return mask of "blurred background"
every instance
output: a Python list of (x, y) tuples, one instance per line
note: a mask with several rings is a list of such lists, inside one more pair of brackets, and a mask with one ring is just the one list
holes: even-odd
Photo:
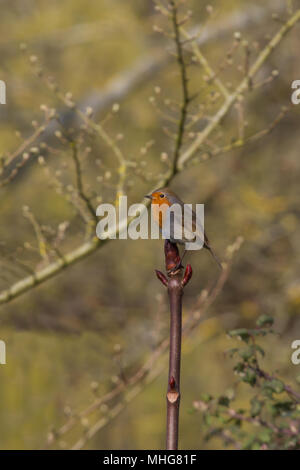
[[(130, 163), (124, 189), (131, 203), (139, 202), (154, 187), (158, 176), (166, 171), (174, 148), (173, 135), (181, 96), (179, 70), (172, 54), (170, 26), (151, 1), (93, 0), (87, 1), (1, 0), (0, 78), (7, 85), (7, 104), (0, 106), (0, 153), (8, 162), (8, 175), (19, 164), (17, 175), (1, 188), (0, 263), (1, 291), (56, 259), (57, 253), (47, 249), (62, 232), (59, 250), (66, 254), (89, 239), (88, 221), (76, 199), (76, 170), (70, 147), (55, 119), (47, 123), (44, 133), (24, 144), (43, 124), (49, 109), (55, 108), (62, 124), (77, 140), (83, 181), (94, 207), (101, 202), (114, 202), (118, 176), (118, 163), (111, 149), (89, 127), (83, 128), (59, 95), (77, 103), (82, 110), (94, 108), (94, 122), (101, 122)], [(55, 430), (69, 420), (69, 415), (86, 408), (98, 396), (105, 394), (140, 368), (168, 332), (169, 317), (166, 293), (155, 277), (154, 269), (164, 269), (163, 244), (161, 240), (112, 240), (93, 253), (41, 285), (1, 306), (0, 338), (6, 342), (8, 364), (0, 366), (0, 449), (70, 448), (100, 417), (108, 417), (108, 422), (84, 446), (91, 449), (163, 449), (165, 432), (165, 392), (167, 376), (167, 357), (159, 357), (160, 372), (152, 382), (143, 384), (135, 397), (114, 417), (109, 416), (110, 405), (103, 405), (87, 418), (79, 420), (69, 433), (54, 440)], [(266, 367), (293, 383), (300, 367), (291, 364), (291, 342), (299, 337), (300, 274), (299, 269), (299, 128), (300, 106), (291, 106), (291, 83), (300, 77), (299, 52), (299, 28), (297, 24), (261, 69), (243, 100), (232, 108), (201, 150), (203, 159), (176, 175), (170, 185), (186, 202), (205, 203), (205, 226), (212, 245), (222, 260), (227, 249), (240, 235), (245, 241), (235, 256), (228, 280), (210, 308), (208, 317), (183, 342), (180, 447), (187, 449), (210, 448), (219, 444), (204, 442), (199, 415), (190, 413), (193, 401), (203, 392), (220, 394), (235, 381), (230, 359), (224, 358), (224, 351), (233, 345), (226, 336), (227, 329), (253, 326), (259, 314), (274, 315), (277, 336), (266, 340)], [(230, 92), (238, 85), (247, 69), (270, 39), (299, 5), (299, 1), (247, 2), (239, 0), (202, 2), (190, 0), (181, 8), (193, 11), (186, 29), (196, 28), (203, 40), (201, 50)], [(185, 146), (202, 130), (222, 104), (222, 98), (186, 44), (191, 94), (198, 93), (190, 112), (204, 114), (186, 136)], [(184, 320), (193, 313), (200, 291), (215, 283), (220, 273), (209, 253), (202, 250), (185, 259), (192, 264), (194, 275), (184, 295)], [(214, 150), (232, 144), (240, 135), (251, 136), (261, 131), (263, 135), (244, 146), (211, 157)], [(291, 108), (272, 131), (268, 131), (284, 107)]]

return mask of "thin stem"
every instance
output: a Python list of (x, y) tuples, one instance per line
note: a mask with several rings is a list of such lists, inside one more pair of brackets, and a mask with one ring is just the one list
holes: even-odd
[(181, 272), (169, 280), (168, 284), (168, 288), (170, 307), (170, 342), (169, 367), (167, 401), (167, 425), (166, 448), (168, 450), (178, 450), (178, 445), (179, 410), (180, 400), (180, 375), (181, 353), (182, 319), (182, 298), (183, 290), (181, 282)]
[(180, 28), (182, 33), (186, 39), (191, 40), (191, 45), (193, 53), (198, 60), (201, 65), (204, 69), (208, 76), (209, 81), (213, 83), (214, 82), (218, 87), (223, 96), (227, 99), (229, 95), (229, 93), (224, 84), (222, 83), (221, 79), (216, 76), (216, 74), (211, 67), (208, 61), (201, 51), (198, 44), (196, 39), (193, 39), (189, 32), (185, 31), (184, 28)]
[(180, 117), (179, 121), (174, 154), (173, 167), (173, 174), (175, 175), (177, 171), (177, 163), (179, 158), (184, 136), (186, 120), (187, 118), (187, 111), (190, 100), (188, 89), (187, 68), (184, 59), (183, 49), (180, 34), (180, 27), (178, 21), (177, 8), (174, 1), (171, 1), (172, 11), (172, 20), (175, 38), (176, 49), (177, 55), (177, 59), (180, 71), (182, 92), (183, 96), (182, 101)]
[[(115, 388), (104, 395), (96, 398), (91, 404), (79, 412), (75, 412), (63, 426), (55, 431), (46, 445), (51, 445), (54, 441), (74, 428), (76, 424), (80, 424), (80, 419), (86, 417), (92, 413), (98, 411), (103, 403), (107, 404), (119, 397), (118, 405), (121, 401), (128, 405), (135, 397), (135, 391), (138, 387), (138, 393), (142, 391), (146, 385), (150, 383), (162, 373), (165, 367), (165, 355), (167, 352), (169, 344), (169, 338), (164, 338), (157, 346), (143, 365), (128, 379), (126, 384), (120, 381)], [(231, 260), (235, 253), (241, 247), (241, 240), (238, 239), (231, 247), (230, 254), (228, 253), (227, 265), (220, 275), (217, 282), (212, 286), (208, 285), (203, 289), (202, 294), (194, 304), (195, 313), (189, 312), (187, 319), (183, 327), (183, 333), (186, 338), (189, 338), (199, 325), (207, 320), (210, 316), (209, 309), (217, 297), (221, 292), (229, 276), (231, 265)], [(106, 420), (102, 416), (97, 420), (97, 426), (93, 426), (93, 433), (91, 431), (83, 443), (82, 438), (71, 448), (81, 448), (101, 429), (113, 420), (118, 414), (114, 412), (112, 417), (111, 413)], [(169, 282), (161, 272), (157, 271), (157, 276), (164, 286)], [(185, 275), (182, 282), (186, 285), (191, 275), (189, 268), (189, 276)], [(123, 408), (117, 408), (120, 413)], [(124, 397), (120, 397), (122, 393)]]
[(156, 271), (156, 275), (160, 280), (168, 289), (170, 309), (170, 338), (169, 361), (168, 386), (167, 391), (167, 414), (166, 437), (166, 450), (178, 450), (179, 407), (180, 403), (180, 375), (181, 353), (182, 321), (182, 302), (183, 288), (190, 281), (192, 274), (192, 269), (190, 265), (187, 266), (184, 277), (182, 279), (182, 267), (178, 249), (176, 244), (172, 243), (168, 240), (165, 240), (165, 261), (168, 280), (162, 272)]
[(71, 142), (72, 153), (72, 157), (74, 162), (75, 167), (76, 179), (77, 188), (79, 196), (85, 204), (91, 216), (95, 223), (97, 222), (96, 212), (89, 198), (86, 194), (84, 190), (82, 178), (82, 171), (80, 161), (78, 155), (78, 151), (77, 147), (76, 142)]

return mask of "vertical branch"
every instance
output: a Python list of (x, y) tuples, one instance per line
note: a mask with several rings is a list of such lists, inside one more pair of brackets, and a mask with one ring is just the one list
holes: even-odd
[(84, 190), (82, 178), (82, 171), (80, 161), (79, 159), (77, 146), (76, 142), (72, 141), (71, 140), (72, 157), (75, 165), (76, 181), (78, 194), (80, 198), (85, 204), (88, 211), (94, 222), (95, 224), (97, 221), (96, 212), (89, 198), (86, 194)]
[(179, 411), (180, 399), (180, 375), (181, 353), (182, 318), (182, 295), (181, 276), (179, 272), (178, 274), (169, 279), (168, 285), (168, 289), (170, 308), (170, 343), (169, 368), (167, 398), (167, 425), (166, 448), (168, 450), (178, 450), (178, 444)]
[[(178, 444), (179, 414), (180, 396), (180, 375), (181, 353), (182, 319), (182, 298), (184, 285), (187, 283), (182, 280), (182, 267), (174, 271), (177, 266), (181, 266), (179, 252), (177, 246), (166, 239), (165, 244), (165, 260), (168, 279), (161, 273), (156, 272), (159, 278), (168, 289), (170, 309), (170, 341), (169, 364), (167, 396), (166, 450), (178, 450)], [(177, 164), (183, 143), (187, 116), (188, 107), (190, 100), (188, 86), (187, 69), (184, 58), (183, 45), (182, 45), (177, 7), (174, 0), (171, 0), (170, 4), (172, 11), (172, 21), (174, 33), (174, 39), (176, 47), (177, 59), (180, 71), (182, 94), (182, 101), (173, 160), (172, 173), (174, 176), (177, 172)]]
[(177, 246), (168, 240), (165, 240), (165, 258), (166, 268), (168, 275), (168, 279), (161, 271), (156, 271), (157, 276), (162, 283), (168, 288), (169, 301), (170, 307), (170, 340), (169, 363), (168, 383), (167, 392), (167, 414), (166, 437), (166, 450), (178, 450), (178, 445), (179, 414), (180, 396), (180, 375), (181, 353), (182, 319), (182, 298), (184, 286), (188, 283), (192, 275), (192, 270), (190, 265), (187, 266), (184, 277), (182, 279), (182, 267), (173, 272), (172, 270), (179, 264), (180, 258)]
[(181, 81), (182, 95), (183, 95), (182, 99), (181, 110), (177, 133), (176, 140), (173, 163), (173, 174), (175, 175), (177, 171), (177, 163), (179, 158), (184, 136), (185, 128), (187, 117), (187, 113), (188, 107), (190, 100), (188, 88), (187, 68), (185, 62), (184, 58), (183, 47), (180, 35), (180, 26), (178, 20), (177, 8), (175, 4), (175, 0), (170, 2), (172, 9), (172, 20), (174, 32), (174, 39), (176, 46), (177, 59), (180, 71)]

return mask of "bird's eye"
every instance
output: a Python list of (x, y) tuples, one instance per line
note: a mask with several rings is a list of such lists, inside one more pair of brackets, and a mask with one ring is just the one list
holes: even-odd
[(164, 198), (165, 197), (164, 194), (160, 194), (160, 198)]

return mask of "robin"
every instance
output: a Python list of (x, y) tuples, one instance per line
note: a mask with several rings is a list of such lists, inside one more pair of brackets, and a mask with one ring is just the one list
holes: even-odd
[[(163, 211), (175, 204), (179, 205), (182, 209), (182, 214), (184, 210), (184, 204), (174, 192), (167, 187), (154, 190), (150, 195), (146, 195), (145, 197), (151, 200), (153, 218), (158, 224), (161, 232), (164, 234), (164, 226), (165, 220), (163, 216)], [(196, 234), (202, 238), (202, 246), (208, 250), (209, 250), (220, 268), (222, 269), (221, 263), (217, 256), (214, 252), (206, 235), (203, 229), (196, 219), (196, 215), (194, 211), (191, 211), (192, 228), (194, 236), (196, 239)], [(185, 245), (185, 249), (179, 264), (175, 269), (177, 269), (181, 266), (181, 262), (186, 252), (186, 244), (192, 241), (186, 238), (183, 225), (184, 223), (184, 217), (179, 218), (182, 225), (180, 233), (182, 233), (182, 238), (180, 239), (171, 237), (176, 230), (175, 224), (179, 223), (176, 215), (170, 223), (169, 237), (171, 242)]]

